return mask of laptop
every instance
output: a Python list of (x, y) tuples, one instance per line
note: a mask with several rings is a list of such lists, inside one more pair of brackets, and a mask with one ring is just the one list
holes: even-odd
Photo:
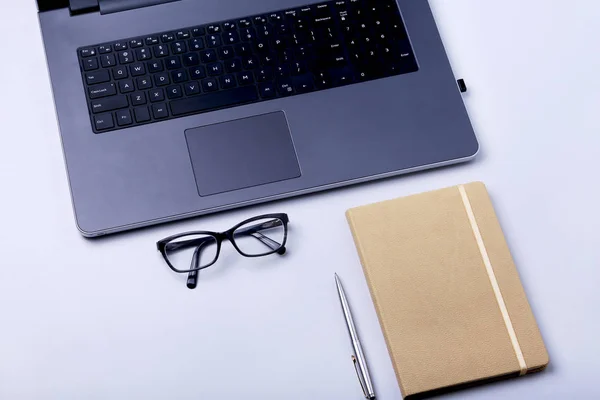
[(92, 237), (397, 175), (469, 160), (475, 156), (479, 147), (427, 0), (339, 0), (320, 2), (302, 0), (37, 0), (40, 21), (77, 225), (83, 236)]

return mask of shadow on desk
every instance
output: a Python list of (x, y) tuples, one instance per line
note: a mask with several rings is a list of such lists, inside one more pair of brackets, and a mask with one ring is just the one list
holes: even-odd
[(447, 388), (437, 389), (415, 395), (405, 397), (405, 400), (413, 400), (428, 399), (437, 396), (439, 396), (465, 390), (474, 390), (484, 386), (488, 387), (492, 385), (510, 384), (506, 381), (518, 378), (519, 381), (538, 379), (542, 379), (544, 376), (537, 373), (543, 370), (545, 374), (553, 372), (554, 368), (552, 364), (547, 366), (547, 367), (529, 371), (527, 375), (520, 377), (518, 373), (506, 375), (480, 381), (454, 386)]

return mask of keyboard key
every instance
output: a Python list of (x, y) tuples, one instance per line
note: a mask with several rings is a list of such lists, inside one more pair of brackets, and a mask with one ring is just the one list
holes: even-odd
[(230, 89), (235, 87), (236, 85), (236, 80), (234, 75), (230, 74), (222, 76), (221, 75), (220, 80), (221, 88), (226, 89)]
[(242, 64), (244, 68), (245, 69), (254, 69), (258, 67), (259, 67), (259, 62), (257, 56), (250, 56), (248, 57), (244, 57), (242, 60)]
[(98, 60), (96, 57), (92, 57), (83, 60), (83, 67), (84, 71), (89, 71), (99, 69)]
[(172, 99), (179, 98), (183, 96), (183, 94), (181, 86), (177, 85), (172, 85), (174, 86), (169, 86), (166, 90), (168, 99)]
[(129, 80), (123, 80), (119, 81), (119, 91), (122, 93), (129, 93), (135, 91), (135, 87), (134, 86), (133, 81)]
[(111, 53), (112, 51), (112, 45), (101, 45), (103, 46), (99, 46), (98, 49), (99, 54), (104, 54)]
[(202, 88), (204, 92), (210, 92), (217, 91), (218, 89), (218, 84), (216, 79), (214, 78), (207, 78), (201, 81)]
[(331, 79), (333, 85), (344, 85), (352, 83), (354, 80), (354, 74), (350, 68), (345, 67), (343, 68), (333, 69), (329, 71), (329, 75)]
[(146, 96), (147, 95), (143, 92), (139, 92), (130, 95), (131, 105), (136, 106), (143, 105), (147, 103)]
[(230, 46), (226, 46), (219, 48), (218, 53), (220, 59), (222, 60), (226, 60), (230, 59), (235, 56), (234, 55), (234, 51), (232, 47)]
[(156, 61), (148, 62), (148, 70), (150, 73), (154, 73), (163, 71), (164, 69), (162, 60), (158, 60)]
[(183, 65), (187, 67), (195, 66), (200, 64), (200, 60), (198, 54), (196, 53), (187, 53), (182, 57), (183, 59)]
[(237, 56), (242, 56), (252, 54), (252, 49), (251, 45), (247, 44), (239, 44), (235, 46), (235, 51)]
[(141, 39), (132, 39), (134, 40), (130, 40), (129, 45), (132, 49), (141, 47), (145, 44), (144, 43)]
[(106, 83), (92, 86), (91, 85), (88, 89), (89, 98), (92, 99), (100, 98), (114, 95), (117, 93), (116, 88), (114, 83)]
[(141, 90), (152, 88), (153, 85), (151, 79), (147, 77), (141, 77), (136, 79), (137, 87), (140, 91)]
[(93, 113), (101, 113), (115, 110), (128, 107), (128, 101), (126, 96), (122, 95), (118, 95), (95, 100), (91, 101), (91, 108)]
[(156, 104), (152, 105), (152, 112), (155, 119), (163, 119), (168, 117), (168, 112), (166, 104), (162, 103), (160, 104)]
[(296, 62), (292, 63), (291, 70), (291, 74), (294, 75), (301, 75), (306, 73), (307, 72), (306, 63), (303, 61), (298, 61), (300, 62)]
[(221, 27), (217, 24), (212, 24), (214, 25), (209, 25), (206, 29), (207, 33), (213, 35), (221, 32)]
[(189, 31), (185, 30), (181, 30), (176, 33), (176, 36), (178, 40), (182, 40), (189, 39), (191, 36)]
[(214, 62), (217, 58), (216, 51), (213, 49), (208, 49), (210, 50), (205, 50), (201, 52), (200, 53), (200, 59), (203, 63), (207, 63)]
[(154, 55), (158, 58), (163, 57), (169, 56), (170, 52), (169, 53), (169, 48), (165, 45), (155, 45), (153, 48)]
[(113, 73), (113, 78), (116, 80), (124, 79), (128, 77), (129, 76), (127, 67), (123, 66), (121, 67), (117, 67), (112, 69)]
[(332, 13), (331, 7), (330, 4), (320, 4), (315, 7), (317, 8), (313, 8), (315, 17), (319, 18), (330, 17)]
[(186, 95), (189, 96), (195, 95), (200, 93), (200, 84), (196, 81), (192, 81), (187, 83), (184, 85), (184, 90)]
[(268, 66), (260, 69), (255, 72), (257, 79), (258, 82), (264, 82), (273, 80), (274, 76), (274, 72), (272, 68)]
[(247, 28), (241, 29), (241, 37), (243, 41), (248, 42), (255, 40), (256, 36), (256, 31), (252, 28), (251, 27)]
[(264, 66), (271, 66), (275, 65), (276, 62), (275, 57), (273, 54), (265, 54), (260, 57), (261, 59), (261, 64)]
[(371, 79), (371, 74), (368, 68), (364, 67), (366, 68), (358, 68), (356, 75), (358, 80), (361, 81), (366, 81)]
[(133, 122), (132, 117), (130, 112), (127, 108), (126, 110), (121, 110), (116, 112), (115, 115), (117, 122), (118, 126), (124, 126), (131, 125)]
[(287, 96), (293, 94), (294, 91), (293, 86), (292, 80), (288, 78), (279, 78), (277, 82), (277, 91), (282, 95)]
[(87, 72), (85, 75), (86, 82), (88, 85), (92, 85), (100, 83), (109, 82), (110, 80), (110, 76), (108, 71), (106, 70), (97, 70), (99, 71)]
[(264, 16), (257, 16), (253, 18), (254, 25), (259, 26), (263, 25), (267, 23), (267, 18)]
[(249, 85), (253, 83), (254, 83), (254, 78), (252, 72), (248, 71), (243, 71), (245, 72), (239, 72), (237, 75), (237, 80), (240, 86)]
[(270, 53), (271, 50), (267, 40), (263, 40), (265, 41), (260, 41), (255, 43), (255, 48), (258, 53), (263, 54)]
[(231, 45), (234, 44), (238, 43), (240, 41), (240, 37), (236, 31), (229, 31), (231, 32), (226, 32), (222, 34), (222, 37), (223, 43)]
[(204, 43), (204, 42), (202, 38), (193, 38), (195, 39), (191, 39), (188, 44), (191, 51), (199, 51), (205, 48)]
[(193, 37), (199, 37), (205, 34), (205, 28), (203, 27), (195, 27), (197, 28), (192, 28), (191, 32)]
[(149, 49), (147, 48), (139, 48), (135, 50), (136, 59), (139, 61), (143, 61), (148, 60), (153, 57)]
[(237, 105), (243, 104), (258, 100), (257, 89), (253, 86), (249, 86), (226, 90), (209, 94), (191, 97), (173, 101), (169, 104), (173, 115), (178, 116), (192, 113), (201, 112)]
[(173, 42), (175, 39), (175, 35), (172, 33), (166, 33), (161, 35), (161, 39), (162, 43), (166, 43)]
[(291, 31), (291, 27), (290, 26), (287, 22), (283, 21), (280, 22), (276, 23), (275, 22), (274, 26), (276, 34), (282, 36), (288, 35)]
[(122, 51), (127, 49), (128, 47), (127, 43), (125, 42), (118, 42), (114, 44), (114, 50), (117, 51)]
[(164, 93), (163, 89), (154, 89), (149, 92), (149, 97), (151, 102), (157, 102), (164, 101), (165, 97), (164, 98)]
[(165, 86), (169, 84), (170, 82), (169, 76), (167, 72), (162, 72), (155, 75), (154, 76), (154, 82), (156, 86)]
[(185, 70), (176, 70), (178, 71), (173, 71), (171, 72), (171, 76), (173, 83), (180, 83), (184, 82), (188, 80), (187, 74)]
[(289, 45), (288, 41), (283, 38), (277, 38), (273, 40), (273, 47), (276, 52), (281, 52), (285, 50), (289, 47)]
[(146, 70), (145, 65), (141, 63), (137, 63), (130, 66), (130, 67), (131, 76), (141, 76), (146, 74)]
[(185, 42), (183, 41), (179, 41), (171, 44), (171, 49), (173, 54), (182, 54), (186, 52), (187, 51), (187, 47)]
[(300, 46), (294, 49), (294, 59), (297, 60), (304, 60), (311, 59), (314, 55), (315, 50), (314, 50), (316, 46), (308, 45), (304, 45), (306, 46)]
[(230, 72), (238, 72), (242, 70), (242, 62), (239, 58), (235, 58), (232, 60), (226, 61), (225, 64), (225, 71)]
[(212, 63), (208, 65), (207, 66), (208, 75), (211, 76), (218, 76), (223, 74), (223, 65), (219, 62), (215, 62), (217, 63)]
[(93, 48), (90, 48), (86, 49), (82, 49), (80, 52), (81, 57), (84, 58), (89, 58), (95, 56), (96, 56), (96, 50)]
[(113, 118), (111, 113), (102, 113), (104, 114), (100, 114), (93, 117), (96, 130), (104, 130), (109, 129), (114, 127), (114, 123)]
[(198, 66), (200, 67), (190, 68), (189, 70), (191, 78), (192, 79), (197, 80), (202, 79), (206, 77), (206, 72), (204, 67), (202, 66)]
[(100, 57), (100, 63), (103, 68), (107, 68), (112, 67), (116, 65), (116, 59), (114, 55), (115, 54), (106, 54)]
[(238, 22), (238, 28), (242, 29), (244, 28), (251, 27), (252, 25), (252, 23), (250, 19), (248, 18), (243, 18), (245, 19), (240, 19)]
[(275, 85), (271, 82), (265, 82), (258, 85), (259, 89), (260, 95), (262, 98), (267, 99), (272, 98), (276, 96)]
[(134, 114), (136, 122), (140, 123), (150, 121), (151, 118), (147, 107), (139, 107), (134, 109)]
[(236, 24), (234, 21), (230, 21), (222, 24), (223, 29), (226, 31), (232, 31), (236, 30)]
[(304, 75), (295, 77), (293, 80), (294, 82), (294, 88), (297, 93), (306, 93), (314, 90), (314, 82), (312, 77), (309, 73)]
[(332, 85), (331, 79), (328, 71), (318, 71), (315, 75), (315, 85), (320, 89), (325, 89), (331, 87)]
[(181, 60), (180, 62), (180, 57), (174, 56), (176, 57), (169, 57), (165, 59), (165, 65), (168, 70), (178, 69), (182, 67)]
[(119, 52), (118, 55), (119, 63), (122, 64), (128, 64), (133, 62), (134, 60), (133, 54), (129, 51), (122, 51), (124, 52)]
[(278, 53), (279, 62), (286, 65), (291, 62), (293, 57), (293, 53), (291, 49), (287, 49)]
[(274, 35), (274, 31), (272, 31), (270, 27), (266, 26), (264, 26), (257, 29), (257, 40), (266, 41), (270, 40), (270, 38)]
[(287, 77), (289, 74), (290, 70), (289, 65), (285, 64), (280, 64), (282, 65), (278, 65), (275, 69), (275, 72), (278, 77)]
[(221, 37), (218, 35), (207, 35), (206, 38), (207, 47), (213, 48), (221, 46), (222, 42)]
[(159, 37), (157, 36), (149, 36), (145, 38), (145, 43), (147, 46), (151, 46), (159, 44)]

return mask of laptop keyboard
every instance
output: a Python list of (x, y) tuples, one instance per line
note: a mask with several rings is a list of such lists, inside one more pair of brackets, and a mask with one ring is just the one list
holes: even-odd
[(417, 71), (418, 67), (397, 5), (395, 0), (337, 0), (298, 8), (148, 35), (77, 49), (94, 133), (101, 133), (240, 105), (307, 93)]

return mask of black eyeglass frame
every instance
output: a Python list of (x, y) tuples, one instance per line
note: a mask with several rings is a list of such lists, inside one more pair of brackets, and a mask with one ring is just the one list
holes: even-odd
[[(177, 273), (188, 273), (205, 269), (215, 264), (219, 257), (221, 249), (221, 245), (224, 240), (229, 240), (240, 255), (251, 258), (262, 257), (276, 253), (280, 254), (284, 254), (286, 250), (285, 246), (287, 241), (288, 227), (289, 219), (287, 214), (283, 213), (276, 213), (274, 214), (266, 214), (253, 217), (241, 222), (225, 232), (201, 231), (192, 231), (174, 235), (163, 239), (157, 242), (157, 248), (163, 257), (170, 269)], [(217, 249), (215, 257), (213, 261), (207, 265), (193, 269), (183, 270), (176, 269), (169, 260), (167, 253), (167, 245), (173, 240), (192, 235), (203, 235), (214, 238), (217, 245)], [(234, 235), (235, 231), (241, 227), (255, 221), (263, 219), (277, 219), (282, 221), (284, 229), (284, 237), (282, 242), (278, 248), (268, 252), (260, 254), (246, 254), (239, 248), (235, 240)], [(203, 244), (196, 243), (194, 246), (200, 248)]]

